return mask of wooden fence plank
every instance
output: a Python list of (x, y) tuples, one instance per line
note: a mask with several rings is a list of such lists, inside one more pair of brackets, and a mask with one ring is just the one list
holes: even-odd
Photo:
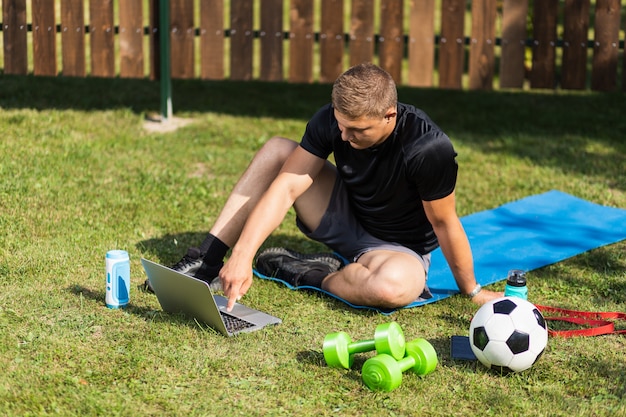
[(3, 26), (4, 70), (5, 74), (12, 74), (25, 75), (28, 71), (26, 6), (26, 0), (3, 0)]
[(282, 81), (284, 77), (283, 72), (283, 44), (284, 40), (283, 31), (283, 0), (261, 0), (261, 13), (260, 42), (261, 59), (260, 79), (266, 81)]
[(350, 57), (349, 61), (351, 66), (357, 65), (364, 62), (372, 62), (374, 53), (374, 2), (367, 0), (352, 0), (352, 6), (349, 49)]
[(231, 19), (230, 48), (230, 77), (234, 80), (248, 80), (252, 79), (253, 49), (253, 0), (231, 0)]
[(528, 0), (503, 0), (502, 25), (501, 53), (500, 68), (500, 88), (522, 88), (524, 83), (525, 73), (525, 44), (527, 35), (526, 30), (528, 7)]
[(409, 31), (408, 56), (408, 86), (429, 87), (433, 85), (433, 79), (435, 55), (435, 33), (434, 24), (435, 0), (412, 0), (410, 4)]
[(404, 52), (403, 19), (403, 0), (389, 0), (381, 2), (380, 23), (379, 56), (379, 65), (389, 73), (393, 77), (397, 84), (402, 84), (402, 61)]
[(98, 77), (115, 77), (115, 61), (114, 38), (115, 30), (113, 14), (113, 0), (101, 0), (99, 1), (92, 1), (89, 3), (90, 19), (91, 20), (89, 30), (90, 37), (91, 75)]
[(123, 78), (140, 78), (144, 77), (144, 64), (143, 41), (144, 36), (143, 23), (143, 15), (142, 0), (126, 0), (119, 3), (119, 33), (120, 55), (120, 76)]
[(597, 0), (595, 12), (595, 30), (594, 49), (592, 70), (591, 89), (601, 91), (611, 91), (615, 89), (617, 84), (617, 71), (619, 44), (620, 6), (620, 0)]
[(561, 87), (565, 89), (584, 89), (586, 86), (587, 64), (587, 41), (589, 22), (590, 0), (565, 0), (563, 18), (563, 26), (564, 28), (563, 37)]
[(589, 30), (589, 14), (590, 0), (565, 0), (565, 6), (563, 14), (563, 63), (561, 71), (561, 87), (566, 89), (581, 90), (585, 88), (587, 83), (587, 34)]
[(309, 83), (313, 81), (313, 45), (314, 41), (313, 18), (313, 0), (291, 0), (290, 11), (289, 73), (289, 81), (294, 82)]
[(531, 88), (546, 88), (550, 89), (555, 88), (555, 62), (556, 52), (557, 30), (558, 6), (559, 0), (542, 0), (534, 3), (533, 26), (533, 35), (534, 39), (531, 76), (530, 78)]
[(85, 41), (84, 4), (83, 0), (61, 0), (62, 63), (63, 67), (62, 72), (64, 76), (69, 76), (84, 77), (86, 74)]
[(225, 40), (224, 33), (224, 0), (200, 0), (200, 33), (201, 39), (200, 43), (201, 57), (201, 79), (214, 79), (218, 80), (224, 78), (224, 44)]
[(494, 52), (496, 40), (495, 32), (497, 0), (474, 0), (472, 3), (472, 32), (470, 48), (469, 71), (469, 89), (493, 90), (493, 84), (495, 60), (495, 54)]
[(195, 38), (194, 13), (194, 0), (170, 0), (170, 31), (171, 53), (171, 78), (188, 79), (194, 78), (195, 68), (194, 40)]
[(343, 71), (344, 37), (343, 21), (344, 17), (344, 0), (322, 0), (321, 5), (320, 51), (320, 82), (325, 83), (332, 83)]
[(464, 41), (464, 26), (465, 4), (465, 0), (442, 0), (442, 11), (441, 38), (439, 52), (439, 68), (440, 80), (439, 84), (441, 88), (462, 89), (462, 80), (464, 65), (464, 55), (465, 50)]
[(39, 76), (53, 76), (57, 75), (56, 36), (55, 8), (54, 0), (32, 0), (32, 19), (33, 41), (33, 74)]

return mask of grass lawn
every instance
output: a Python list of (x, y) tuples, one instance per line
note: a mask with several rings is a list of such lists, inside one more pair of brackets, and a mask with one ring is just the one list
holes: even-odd
[[(145, 80), (123, 80), (17, 77), (0, 75), (0, 383), (0, 414), (10, 416), (35, 415), (188, 416), (192, 415), (445, 416), (611, 416), (626, 415), (626, 340), (622, 335), (550, 340), (542, 359), (529, 371), (502, 377), (476, 363), (451, 360), (450, 336), (466, 334), (477, 307), (461, 296), (422, 307), (400, 311), (390, 317), (352, 309), (327, 297), (289, 290), (273, 282), (256, 280), (244, 302), (283, 318), (282, 325), (229, 340), (187, 318), (162, 313), (155, 296), (135, 289), (145, 278), (139, 259), (143, 256), (167, 265), (178, 260), (188, 246), (200, 243), (235, 182), (256, 150), (273, 134), (299, 139), (309, 116), (330, 98), (330, 86), (223, 82), (175, 81), (173, 87), (175, 115), (193, 122), (171, 133), (153, 133), (144, 129), (144, 115), (159, 108), (159, 85)], [(459, 154), (458, 211), (462, 216), (555, 188), (603, 205), (626, 208), (626, 101), (624, 95), (556, 92), (475, 92), (401, 88), (400, 99), (423, 109), (450, 135)], [(441, 361), (435, 372), (423, 378), (406, 373), (401, 387), (390, 393), (372, 393), (361, 383), (360, 366), (371, 354), (359, 354), (351, 371), (326, 368), (321, 349), (325, 334), (344, 329), (355, 339), (370, 338), (377, 324), (397, 320), (409, 339), (423, 336), (433, 344)], [(626, 242), (620, 242), (529, 273), (530, 300), (539, 304), (594, 311), (626, 311)], [(125, 310), (110, 310), (104, 306), (104, 257), (107, 249), (127, 249), (131, 255), (131, 305)], [(324, 248), (299, 236), (292, 213), (265, 244), (312, 252)], [(488, 287), (502, 291), (504, 282)]]

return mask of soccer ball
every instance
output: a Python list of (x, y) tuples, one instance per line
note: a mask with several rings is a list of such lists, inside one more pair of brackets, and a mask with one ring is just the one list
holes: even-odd
[(532, 303), (517, 297), (503, 297), (491, 301), (482, 305), (471, 321), (469, 330), (470, 346), (478, 360), (487, 367), (504, 374), (512, 372), (518, 372), (528, 369), (537, 361), (544, 351), (547, 344), (548, 334), (546, 322), (540, 311)]

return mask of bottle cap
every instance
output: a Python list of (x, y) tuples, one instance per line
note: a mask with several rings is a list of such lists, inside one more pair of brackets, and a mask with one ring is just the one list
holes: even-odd
[(509, 272), (507, 280), (507, 284), (516, 287), (522, 287), (526, 286), (526, 281), (525, 272), (522, 270), (513, 270)]
[(106, 254), (106, 258), (111, 259), (124, 259), (129, 257), (128, 252), (124, 250), (109, 250)]

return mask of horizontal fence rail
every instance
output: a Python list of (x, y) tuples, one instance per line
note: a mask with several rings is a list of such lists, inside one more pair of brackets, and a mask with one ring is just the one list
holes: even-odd
[[(624, 56), (624, 40), (620, 38), (621, 0), (383, 0), (379, 3), (363, 0), (223, 0), (169, 0), (170, 77), (182, 79), (190, 78), (303, 82), (331, 82), (349, 66), (366, 61), (376, 62), (390, 73), (399, 85), (456, 89), (489, 90), (495, 88), (588, 89), (603, 91), (626, 90), (626, 60)], [(159, 78), (159, 0), (1, 0), (2, 7), (3, 70), (5, 74), (29, 74), (48, 76)]]

